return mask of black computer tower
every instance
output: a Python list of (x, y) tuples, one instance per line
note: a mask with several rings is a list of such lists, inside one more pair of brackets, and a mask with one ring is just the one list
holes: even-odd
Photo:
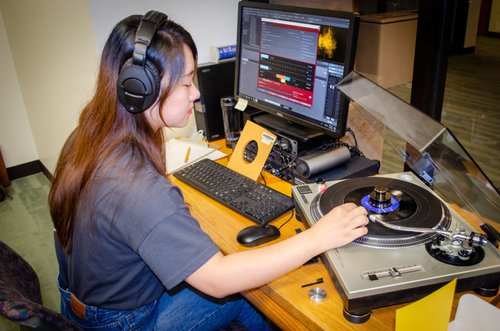
[(200, 64), (197, 70), (196, 83), (200, 91), (200, 97), (199, 101), (195, 103), (195, 121), (198, 130), (203, 130), (205, 136), (208, 141), (211, 141), (224, 138), (224, 129), (220, 101), (221, 97), (234, 96), (234, 85), (235, 63), (234, 59), (218, 63), (214, 63)]

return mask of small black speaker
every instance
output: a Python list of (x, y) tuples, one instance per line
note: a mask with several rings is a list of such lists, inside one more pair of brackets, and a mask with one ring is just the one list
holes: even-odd
[(200, 64), (197, 70), (196, 83), (200, 91), (200, 99), (195, 104), (195, 121), (198, 130), (203, 130), (205, 137), (208, 141), (212, 141), (224, 138), (224, 129), (220, 99), (223, 97), (234, 96), (234, 90), (235, 60), (230, 60), (217, 63), (212, 63)]

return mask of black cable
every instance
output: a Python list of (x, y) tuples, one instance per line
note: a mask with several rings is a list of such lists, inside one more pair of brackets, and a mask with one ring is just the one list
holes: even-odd
[(290, 161), (285, 165), (279, 169), (277, 170), (281, 172), (289, 168), (296, 160), (296, 158), (291, 158), (292, 160)]
[(264, 178), (263, 174), (261, 170), (260, 175), (263, 181), (265, 186), (267, 186), (267, 183), (265, 177)]
[(345, 132), (349, 132), (352, 136), (354, 140), (355, 145), (354, 147), (344, 143), (349, 149), (349, 150), (353, 152), (357, 155), (363, 157), (364, 155), (359, 148), (359, 147), (356, 136), (354, 132), (351, 128), (347, 128)]
[(294, 209), (291, 210), (291, 214), (290, 216), (283, 224), (278, 227), (278, 231), (279, 230), (285, 225), (293, 218), (294, 214)]
[(358, 144), (354, 131), (350, 128), (348, 128), (345, 130), (351, 134), (353, 138), (355, 143), (355, 147), (358, 148)]

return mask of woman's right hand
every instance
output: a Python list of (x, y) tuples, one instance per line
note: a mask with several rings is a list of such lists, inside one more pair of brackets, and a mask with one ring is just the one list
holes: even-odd
[(338, 247), (343, 246), (368, 233), (366, 226), (369, 222), (366, 209), (353, 203), (347, 203), (335, 207), (328, 213), (318, 220), (310, 230), (314, 232), (314, 236), (321, 248), (322, 252)]

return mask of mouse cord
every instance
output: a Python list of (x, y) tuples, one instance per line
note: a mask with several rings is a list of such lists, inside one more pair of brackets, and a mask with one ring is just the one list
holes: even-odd
[[(278, 231), (280, 229), (292, 219), (294, 215), (294, 210), (293, 208), (290, 216), (283, 224), (278, 227)], [(261, 170), (260, 175), (263, 181), (265, 186), (267, 186), (267, 183), (265, 177), (264, 178), (263, 173)]]
[[(292, 219), (294, 215), (294, 210), (293, 208), (290, 216), (283, 224), (278, 227), (278, 231), (280, 229)], [(265, 177), (264, 178), (263, 173), (261, 170), (260, 175), (263, 181), (265, 186), (267, 186), (267, 183)]]
[(294, 214), (294, 209), (292, 209), (291, 212), (291, 214), (289, 218), (282, 224), (278, 227), (278, 231), (279, 230), (285, 225), (293, 218)]

